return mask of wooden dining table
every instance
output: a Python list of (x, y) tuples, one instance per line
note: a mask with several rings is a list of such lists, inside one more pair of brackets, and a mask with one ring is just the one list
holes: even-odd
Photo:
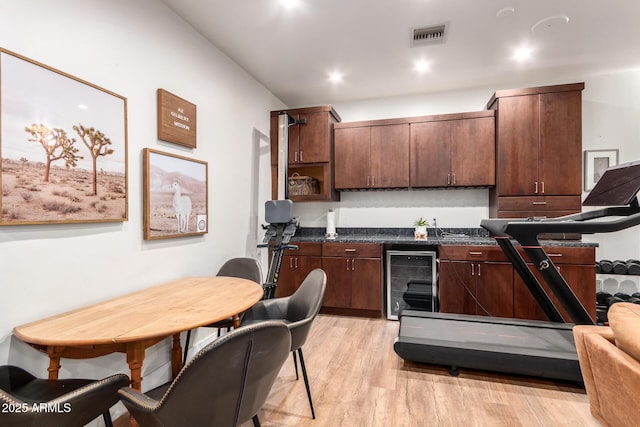
[(104, 301), (15, 327), (12, 332), (19, 339), (49, 354), (48, 379), (58, 379), (61, 358), (79, 359), (92, 358), (116, 352), (124, 353), (131, 373), (131, 387), (141, 391), (142, 369), (146, 349), (167, 338), (173, 337), (171, 357), (173, 376), (177, 375), (182, 365), (182, 352), (179, 333), (233, 317), (235, 326), (239, 326), (238, 315), (252, 306), (263, 297), (263, 287), (252, 281), (234, 277), (216, 276), (182, 278)]

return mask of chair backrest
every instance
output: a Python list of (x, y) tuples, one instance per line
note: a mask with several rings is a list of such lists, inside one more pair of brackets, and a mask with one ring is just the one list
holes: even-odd
[(258, 413), (266, 400), (274, 382), (290, 350), (290, 331), (281, 321), (267, 321), (234, 330), (209, 344), (196, 354), (183, 368), (163, 396), (156, 411), (138, 411), (134, 408), (128, 408), (141, 425), (210, 426), (230, 427), (243, 424)]
[(306, 340), (312, 322), (318, 314), (323, 303), (326, 290), (326, 285), (327, 277), (323, 270), (318, 268), (311, 271), (307, 276), (299, 287), (289, 298), (287, 308), (286, 320), (292, 323), (291, 327), (292, 341), (292, 351), (302, 346)]
[(217, 276), (226, 276), (242, 278), (254, 281), (259, 284), (262, 284), (262, 271), (260, 265), (256, 259), (245, 257), (239, 257), (237, 258), (232, 258), (226, 261), (221, 267), (217, 273)]

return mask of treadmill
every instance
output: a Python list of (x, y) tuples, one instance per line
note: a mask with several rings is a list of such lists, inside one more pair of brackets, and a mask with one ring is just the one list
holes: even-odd
[[(574, 324), (593, 324), (593, 320), (569, 287), (538, 241), (538, 235), (542, 233), (573, 233), (590, 234), (615, 232), (640, 224), (640, 206), (638, 202), (640, 187), (640, 161), (609, 167), (583, 202), (583, 206), (597, 206), (602, 208), (555, 218), (484, 219), (480, 225), (491, 233), (550, 321), (539, 321), (405, 310), (400, 315), (399, 334), (394, 344), (394, 351), (405, 360), (423, 363), (450, 366), (450, 375), (457, 375), (459, 367), (578, 382), (583, 383), (572, 333)], [(566, 323), (514, 245), (514, 241), (520, 245), (529, 260), (538, 271), (572, 319), (573, 323)]]

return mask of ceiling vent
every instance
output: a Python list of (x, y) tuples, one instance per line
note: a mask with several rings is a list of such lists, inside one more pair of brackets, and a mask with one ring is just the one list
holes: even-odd
[(443, 43), (445, 41), (446, 35), (447, 24), (442, 24), (442, 25), (413, 29), (412, 32), (411, 47), (414, 47), (439, 43)]

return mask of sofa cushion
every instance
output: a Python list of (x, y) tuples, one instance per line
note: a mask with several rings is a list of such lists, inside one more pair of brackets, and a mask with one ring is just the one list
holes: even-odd
[(608, 315), (609, 324), (613, 332), (617, 347), (638, 361), (640, 361), (640, 305), (629, 303), (620, 302), (612, 305), (609, 310)]

